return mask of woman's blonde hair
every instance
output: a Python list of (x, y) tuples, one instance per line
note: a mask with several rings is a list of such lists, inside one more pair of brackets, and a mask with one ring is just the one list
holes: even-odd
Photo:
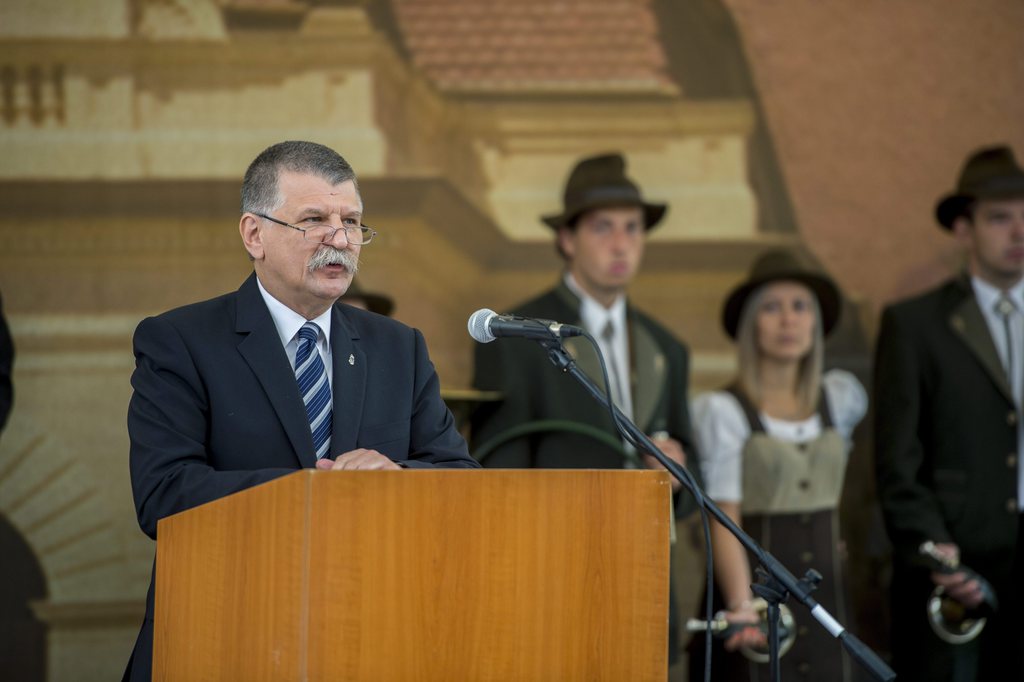
[[(760, 367), (761, 355), (757, 335), (757, 315), (767, 288), (781, 280), (777, 280), (762, 285), (747, 298), (742, 310), (736, 336), (738, 355), (738, 371), (737, 382), (740, 388), (755, 405), (761, 405)], [(810, 414), (817, 410), (824, 362), (824, 340), (820, 305), (816, 296), (811, 292), (812, 307), (816, 316), (811, 349), (800, 361), (796, 390), (797, 397), (803, 412)]]

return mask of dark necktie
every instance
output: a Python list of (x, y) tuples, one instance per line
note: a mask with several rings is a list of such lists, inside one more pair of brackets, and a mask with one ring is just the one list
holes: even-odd
[(297, 334), (299, 339), (295, 362), (295, 372), (300, 392), (302, 396), (311, 430), (317, 459), (323, 458), (329, 451), (332, 428), (331, 392), (324, 364), (315, 346), (320, 332), (318, 328), (313, 322), (306, 322)]
[(608, 361), (613, 400), (616, 406), (625, 412), (624, 399), (624, 395), (621, 384), (621, 376), (619, 372), (619, 364), (616, 357), (614, 341), (615, 335), (615, 326), (613, 321), (609, 319), (602, 332), (602, 337), (606, 343), (608, 351)]
[(1002, 295), (996, 304), (995, 308), (998, 314), (1002, 317), (1004, 328), (1006, 353), (1004, 358), (1005, 368), (1008, 380), (1011, 386), (1015, 385), (1016, 372), (1015, 361), (1016, 361), (1012, 329), (1013, 317), (1016, 312), (1016, 307), (1011, 299), (1005, 295)]

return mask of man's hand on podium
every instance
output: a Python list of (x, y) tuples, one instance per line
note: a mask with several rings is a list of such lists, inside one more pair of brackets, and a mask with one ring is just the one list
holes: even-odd
[(316, 466), (320, 470), (392, 470), (401, 469), (401, 467), (384, 455), (375, 450), (361, 448), (341, 454), (333, 461), (326, 458), (318, 460)]

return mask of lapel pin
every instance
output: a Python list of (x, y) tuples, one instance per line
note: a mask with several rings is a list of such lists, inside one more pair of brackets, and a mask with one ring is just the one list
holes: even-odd
[(348, 363), (352, 366), (354, 366), (355, 362), (354, 354), (350, 354), (348, 359)]

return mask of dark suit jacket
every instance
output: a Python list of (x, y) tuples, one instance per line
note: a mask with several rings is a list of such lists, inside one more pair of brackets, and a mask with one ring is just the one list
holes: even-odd
[[(253, 274), (236, 293), (180, 308), (143, 321), (136, 330), (134, 342), (137, 366), (132, 378), (133, 392), (128, 415), (131, 478), (140, 527), (155, 539), (158, 519), (316, 464), (312, 437), (294, 374)], [(333, 406), (334, 423), (330, 457), (358, 448), (374, 448), (405, 467), (476, 467), (439, 393), (439, 382), (420, 333), (388, 318), (337, 303), (332, 310)], [(151, 584), (145, 623), (130, 665), (133, 679), (148, 679), (151, 670), (153, 591)]]
[[(471, 438), (474, 449), (512, 427), (538, 420), (566, 420), (595, 427), (619, 439), (607, 409), (599, 405), (572, 377), (566, 375), (551, 363), (545, 350), (533, 341), (507, 337), (488, 344), (478, 344), (475, 349), (474, 387), (503, 393), (503, 400), (477, 409), (471, 421)], [(658, 323), (631, 306), (628, 310), (633, 382), (634, 421), (647, 435), (662, 430), (683, 444), (691, 474), (699, 476), (688, 406), (688, 350)], [(623, 468), (623, 456), (613, 448), (585, 435), (568, 432), (550, 432), (508, 441), (484, 459), (485, 467), (541, 468)], [(515, 308), (515, 314), (554, 320), (570, 324), (580, 324), (579, 299), (561, 282), (555, 289)], [(584, 338), (567, 339), (564, 344), (576, 359), (578, 365), (604, 389), (597, 354)], [(676, 509), (681, 514), (693, 508), (689, 495), (683, 494)]]
[[(893, 584), (893, 631), (899, 633), (896, 647), (937, 640), (927, 630), (923, 606), (932, 586), (926, 571), (918, 566), (918, 547), (923, 541), (954, 542), (961, 548), (963, 563), (986, 576), (999, 592), (1008, 583), (1017, 536), (1017, 420), (1021, 418), (984, 318), (967, 277), (956, 278), (917, 298), (887, 308), (883, 314), (875, 364), (876, 456), (878, 491), (895, 556)], [(922, 655), (933, 661), (943, 661), (939, 649)]]

